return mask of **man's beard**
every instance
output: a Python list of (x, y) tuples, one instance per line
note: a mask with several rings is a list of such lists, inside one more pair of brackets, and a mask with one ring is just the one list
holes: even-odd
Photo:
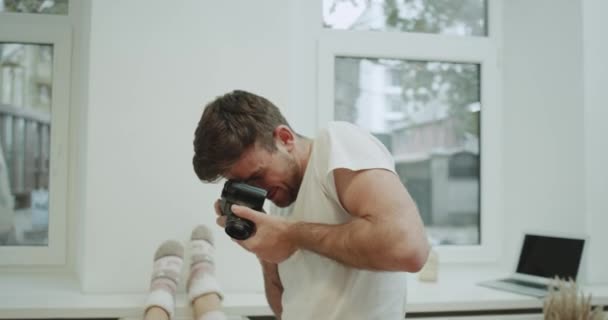
[(297, 197), (302, 181), (303, 176), (304, 175), (300, 176), (296, 160), (292, 158), (287, 155), (282, 155), (287, 163), (288, 177), (287, 183), (288, 189), (286, 190), (289, 195), (288, 203), (283, 205), (276, 205), (282, 207), (288, 207), (296, 201)]

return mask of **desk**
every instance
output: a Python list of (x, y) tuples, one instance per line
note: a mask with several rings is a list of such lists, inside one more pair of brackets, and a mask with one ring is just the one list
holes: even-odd
[[(409, 318), (442, 319), (501, 319), (522, 320), (543, 319), (538, 315), (543, 302), (539, 299), (477, 286), (477, 282), (500, 277), (505, 274), (494, 270), (469, 269), (440, 271), (438, 283), (421, 283), (412, 274), (409, 280), (407, 308)], [(145, 299), (145, 293), (122, 294), (89, 294), (79, 292), (77, 281), (64, 277), (51, 278), (33, 275), (25, 275), (21, 277), (13, 276), (0, 278), (0, 319), (49, 318), (112, 318), (141, 319), (143, 303)], [(270, 316), (271, 311), (267, 304), (263, 293), (232, 293), (226, 292), (224, 303), (224, 311), (234, 319), (240, 319), (244, 316)], [(593, 304), (608, 305), (608, 285), (583, 287), (584, 292), (593, 294)], [(176, 319), (192, 319), (186, 295), (182, 294), (177, 297)]]

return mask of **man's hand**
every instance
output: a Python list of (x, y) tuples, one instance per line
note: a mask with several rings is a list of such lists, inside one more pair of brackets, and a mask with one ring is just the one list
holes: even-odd
[[(255, 233), (249, 238), (245, 240), (233, 240), (247, 250), (253, 253), (261, 260), (277, 264), (282, 262), (291, 256), (297, 249), (294, 244), (290, 241), (288, 234), (290, 223), (283, 219), (278, 217), (274, 217), (254, 210), (244, 206), (232, 205), (231, 209), (234, 214), (241, 218), (252, 221), (256, 227)], [(219, 214), (219, 202), (216, 202), (215, 208), (218, 215), (217, 224), (225, 228), (226, 217)]]
[(226, 216), (223, 216), (221, 210), (220, 200), (219, 199), (214, 203), (214, 207), (216, 215), (217, 215), (216, 222), (220, 227), (225, 228), (226, 218), (227, 220)]
[(260, 259), (269, 262), (277, 264), (282, 262), (288, 258), (296, 251), (296, 247), (290, 242), (288, 235), (289, 223), (281, 218), (275, 217), (256, 211), (244, 206), (234, 205), (231, 208), (233, 213), (242, 218), (252, 221), (256, 226), (256, 230), (253, 236), (245, 240), (234, 240), (240, 245), (247, 250), (255, 254)]

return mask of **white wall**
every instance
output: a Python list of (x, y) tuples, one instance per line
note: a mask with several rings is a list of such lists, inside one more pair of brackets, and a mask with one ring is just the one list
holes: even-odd
[(85, 292), (121, 292), (142, 291), (147, 287), (154, 250), (164, 239), (188, 240), (192, 227), (201, 222), (214, 227), (218, 250), (217, 261), (220, 280), (227, 291), (250, 291), (263, 290), (257, 260), (228, 239), (216, 225), (212, 204), (219, 197), (221, 185), (204, 185), (196, 178), (191, 165), (193, 133), (204, 105), (214, 97), (236, 88), (246, 89), (266, 96), (284, 109), (288, 98), (288, 8), (283, 0), (250, 1), (246, 0), (201, 1), (93, 0), (91, 22), (89, 100), (87, 119), (85, 190), (81, 274), (82, 287)]
[(605, 85), (608, 78), (608, 43), (605, 32), (608, 28), (608, 23), (605, 18), (605, 14), (608, 10), (608, 3), (604, 0), (584, 0), (583, 5), (583, 30), (584, 66), (584, 91), (585, 111), (584, 115), (585, 125), (584, 137), (585, 141), (585, 178), (587, 225), (588, 231), (591, 236), (590, 259), (588, 267), (590, 281), (608, 283), (608, 258), (606, 246), (608, 242), (608, 203), (606, 199), (608, 192), (608, 143), (606, 139), (608, 135), (608, 92)]
[(505, 263), (509, 264), (518, 252), (522, 232), (529, 229), (551, 232), (585, 233), (584, 158), (582, 64), (582, 33), (581, 6), (578, 1), (562, 0), (504, 0), (503, 71), (504, 158), (503, 164), (505, 172), (504, 190), (505, 220)]

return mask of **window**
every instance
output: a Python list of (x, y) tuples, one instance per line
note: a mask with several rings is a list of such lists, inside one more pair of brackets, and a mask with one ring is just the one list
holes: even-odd
[(68, 15), (68, 0), (0, 0), (0, 12), (30, 13), (39, 14), (47, 14)]
[(68, 15), (68, 0), (42, 1), (0, 0), (0, 265), (63, 265), (66, 259), (67, 155), (71, 45), (71, 24)]
[[(335, 57), (335, 88), (334, 119), (352, 122), (367, 129), (381, 141), (394, 156), (397, 172), (416, 202), (431, 239), (440, 244), (473, 245), (479, 244), (479, 117), (480, 107), (479, 64), (434, 62), (409, 60), (341, 57)], [(467, 164), (469, 176), (453, 175), (455, 163), (461, 164), (459, 169)], [(462, 159), (470, 159), (464, 165)]]
[(397, 172), (417, 204), (432, 243), (437, 245), (443, 262), (493, 261), (498, 258), (500, 235), (499, 230), (501, 182), (500, 163), (501, 126), (498, 93), (499, 70), (498, 61), (498, 1), (472, 0), (323, 0), (318, 35), (318, 72), (317, 84), (318, 104), (317, 121), (319, 127), (329, 120), (348, 121), (366, 129), (380, 140), (394, 156)]
[(467, 36), (483, 36), (487, 34), (486, 27), (486, 0), (480, 0), (336, 0), (323, 0), (323, 11), (324, 27), (334, 29), (388, 31), (398, 31), (432, 33)]
[(4, 72), (0, 82), (3, 88), (0, 109), (0, 148), (3, 154), (0, 161), (4, 161), (3, 187), (4, 199), (11, 198), (12, 208), (5, 207), (3, 216), (13, 215), (13, 222), (6, 221), (5, 230), (12, 224), (13, 230), (5, 233), (4, 245), (21, 246), (48, 246), (48, 206), (49, 174), (48, 170), (49, 158), (48, 152), (50, 143), (49, 138), (51, 113), (50, 92), (52, 88), (52, 59), (38, 60), (42, 51), (52, 52), (52, 46), (15, 43), (0, 43), (0, 66), (9, 72)]

